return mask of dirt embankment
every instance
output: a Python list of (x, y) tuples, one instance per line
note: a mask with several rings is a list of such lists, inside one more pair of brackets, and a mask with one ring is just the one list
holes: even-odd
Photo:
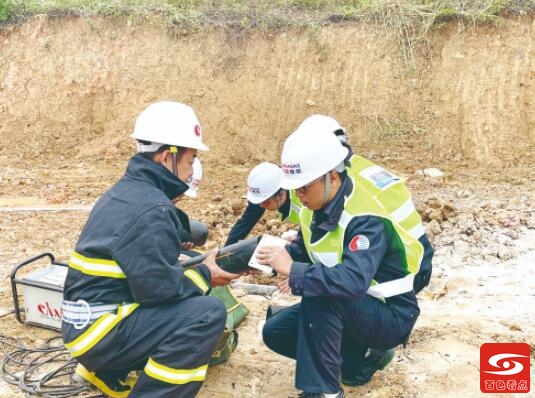
[[(160, 20), (51, 19), (39, 17), (0, 32), (0, 204), (22, 207), (89, 205), (120, 176), (134, 148), (128, 136), (136, 115), (151, 101), (167, 98), (190, 103), (197, 110), (211, 152), (201, 154), (205, 172), (198, 200), (179, 203), (194, 218), (208, 222), (211, 229), (208, 247), (219, 246), (244, 207), (244, 185), (248, 170), (259, 160), (278, 160), (282, 140), (307, 114), (330, 113), (348, 128), (354, 149), (408, 178), (408, 183), (436, 250), (434, 275), (429, 288), (419, 295), (422, 314), (411, 337), (408, 355), (399, 350), (393, 363), (364, 387), (346, 389), (349, 397), (479, 397), (479, 346), (488, 342), (526, 342), (535, 348), (534, 289), (535, 170), (532, 165), (535, 142), (535, 110), (530, 99), (535, 96), (534, 22), (527, 19), (507, 20), (497, 28), (448, 26), (431, 34), (407, 64), (393, 31), (368, 25), (328, 27), (318, 32), (244, 33), (220, 30), (173, 37)], [(258, 339), (256, 329), (269, 303), (288, 303), (289, 298), (278, 295), (273, 298), (243, 297), (252, 312), (240, 329), (240, 345), (228, 364), (211, 369), (200, 397), (294, 397), (292, 362), (271, 352)], [(85, 212), (1, 211), (0, 216), (0, 315), (11, 309), (10, 266), (42, 251), (52, 251), (61, 260), (67, 260), (87, 216)], [(49, 333), (19, 324), (10, 316), (0, 322), (0, 334), (16, 335), (35, 345)], [(278, 233), (287, 228), (268, 214), (253, 232)], [(447, 173), (435, 179), (415, 175), (415, 170), (434, 165)], [(0, 381), (0, 397), (22, 396), (21, 391)]]
[[(479, 26), (462, 29), (455, 23), (430, 34), (423, 45), (403, 50), (398, 44), (396, 31), (371, 25), (334, 26), (315, 31), (261, 33), (218, 30), (173, 37), (160, 19), (137, 21), (129, 19), (51, 19), (41, 15), (22, 25), (9, 27), (0, 32), (0, 73), (1, 155), (8, 156), (15, 151), (34, 156), (49, 152), (86, 159), (98, 156), (103, 147), (125, 146), (136, 115), (151, 101), (164, 98), (176, 99), (192, 104), (198, 113), (212, 151), (209, 158), (229, 160), (241, 164), (257, 159), (276, 159), (281, 140), (309, 113), (333, 114), (349, 129), (353, 143), (358, 146), (392, 147), (400, 155), (409, 157), (415, 147), (428, 159), (468, 158), (484, 162), (502, 160), (509, 164), (523, 159), (525, 151), (533, 149), (535, 141), (535, 110), (530, 101), (535, 94), (534, 23), (531, 19), (507, 19), (500, 27)], [(403, 57), (404, 52), (413, 56), (408, 60)]]

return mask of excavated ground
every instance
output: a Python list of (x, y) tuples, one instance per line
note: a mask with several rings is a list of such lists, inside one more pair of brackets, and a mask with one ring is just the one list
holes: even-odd
[[(12, 265), (46, 250), (67, 261), (87, 216), (87, 210), (65, 211), (64, 207), (90, 206), (109, 185), (119, 178), (134, 148), (128, 137), (136, 114), (149, 102), (167, 97), (190, 103), (197, 109), (211, 151), (201, 155), (205, 174), (198, 199), (179, 203), (192, 217), (210, 224), (210, 240), (204, 249), (220, 246), (245, 205), (244, 186), (248, 170), (261, 160), (277, 161), (283, 139), (309, 113), (329, 113), (346, 125), (356, 151), (406, 177), (436, 251), (432, 284), (420, 294), (421, 313), (406, 353), (399, 349), (394, 361), (366, 386), (346, 389), (349, 397), (477, 397), (479, 392), (479, 346), (488, 342), (527, 342), (535, 352), (535, 279), (532, 275), (535, 260), (535, 171), (532, 164), (535, 137), (533, 24), (533, 20), (509, 20), (500, 29), (487, 27), (463, 30), (453, 25), (431, 35), (427, 53), (415, 56), (416, 70), (408, 71), (396, 46), (393, 33), (364, 26), (330, 27), (313, 39), (302, 32), (243, 34), (218, 31), (173, 37), (156, 21), (115, 21), (77, 18), (55, 20), (39, 17), (0, 32), (0, 276), (0, 315), (13, 308), (9, 276)], [(276, 293), (272, 298), (237, 293), (252, 312), (239, 328), (240, 344), (228, 363), (211, 369), (199, 397), (294, 397), (293, 362), (272, 353), (259, 340), (256, 328), (268, 305), (290, 303), (296, 299)], [(35, 346), (54, 333), (20, 324), (10, 315), (0, 322), (0, 334), (16, 337)], [(287, 229), (268, 213), (253, 232), (278, 234)], [(0, 397), (24, 397), (21, 391), (0, 380)], [(426, 167), (440, 168), (446, 175), (436, 178), (420, 176), (416, 171)], [(257, 277), (253, 281), (270, 284), (275, 281)]]

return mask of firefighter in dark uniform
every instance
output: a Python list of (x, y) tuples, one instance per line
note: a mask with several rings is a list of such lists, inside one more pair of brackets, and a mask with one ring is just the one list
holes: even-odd
[[(205, 378), (212, 351), (225, 326), (226, 310), (222, 302), (215, 298), (207, 296), (212, 286), (225, 285), (240, 275), (225, 273), (215, 262), (215, 249), (203, 263), (195, 268), (183, 269), (178, 260), (181, 249), (184, 214), (173, 204), (189, 188), (186, 182), (192, 174), (192, 166), (198, 150), (209, 150), (202, 141), (201, 129), (194, 111), (184, 104), (164, 101), (151, 104), (138, 116), (132, 137), (138, 141), (138, 153), (130, 159), (124, 176), (97, 201), (81, 234), (70, 260), (64, 291), (62, 333), (66, 347), (79, 364), (76, 372), (111, 397), (192, 397), (197, 394)], [(127, 376), (132, 369), (141, 371), (136, 383), (129, 382)]]
[[(312, 124), (296, 130), (285, 142), (281, 161), (284, 174), (282, 187), (295, 190), (303, 205), (300, 215), (300, 235), (286, 249), (273, 247), (259, 250), (258, 261), (271, 265), (280, 275), (289, 275), (288, 279), (279, 284), (279, 289), (303, 297), (300, 303), (279, 312), (268, 319), (263, 329), (264, 342), (274, 351), (296, 360), (296, 387), (304, 392), (300, 396), (306, 398), (345, 397), (339, 381), (347, 385), (359, 385), (368, 382), (375, 371), (384, 367), (391, 360), (392, 348), (406, 341), (420, 313), (415, 292), (428, 283), (430, 276), (432, 249), (406, 186), (401, 179), (361, 156), (353, 155), (348, 162), (346, 149), (330, 134), (325, 134)], [(415, 276), (422, 266), (430, 271), (415, 284)]]

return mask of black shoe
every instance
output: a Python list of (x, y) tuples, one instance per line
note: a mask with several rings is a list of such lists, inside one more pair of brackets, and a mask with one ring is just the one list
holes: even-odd
[(394, 356), (394, 349), (383, 350), (377, 349), (371, 349), (369, 355), (364, 359), (363, 364), (358, 373), (348, 376), (342, 376), (342, 383), (349, 386), (360, 386), (369, 382), (374, 374), (378, 370), (382, 370), (390, 363)]
[[(298, 395), (298, 398), (325, 398), (326, 395), (323, 393), (309, 393), (303, 392)], [(345, 394), (343, 389), (340, 389), (339, 393), (336, 396), (336, 398), (345, 398)]]

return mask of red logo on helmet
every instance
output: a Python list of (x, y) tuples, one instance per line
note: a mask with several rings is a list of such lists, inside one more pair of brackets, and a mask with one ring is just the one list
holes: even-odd
[(194, 130), (194, 134), (198, 137), (202, 136), (201, 135), (201, 129), (199, 125), (195, 125)]
[(370, 242), (369, 244), (369, 239), (364, 235), (355, 235), (357, 236), (353, 237), (349, 244), (349, 250), (354, 252), (360, 250), (365, 250), (369, 248)]

